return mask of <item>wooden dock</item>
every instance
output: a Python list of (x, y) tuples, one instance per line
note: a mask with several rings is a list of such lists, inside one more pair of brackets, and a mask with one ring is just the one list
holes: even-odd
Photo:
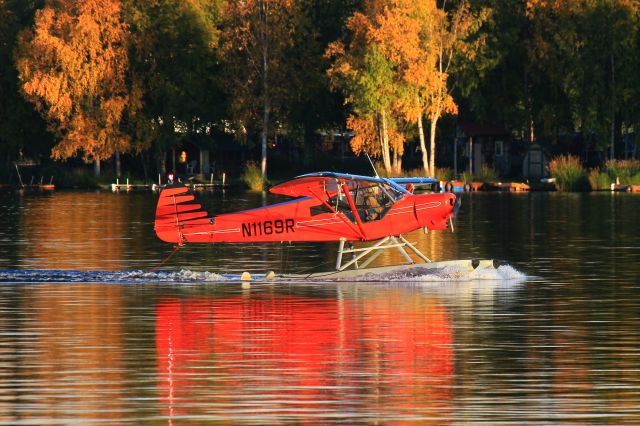
[(49, 183), (44, 183), (44, 176), (41, 176), (39, 183), (34, 183), (35, 176), (31, 176), (31, 180), (29, 184), (25, 184), (23, 180), (17, 163), (14, 164), (16, 170), (20, 185), (18, 187), (19, 190), (39, 190), (50, 191), (55, 189), (55, 185), (53, 183), (54, 176), (50, 177)]
[(505, 183), (499, 182), (480, 182), (476, 181), (468, 183), (457, 181), (449, 181), (442, 187), (448, 192), (454, 192), (487, 191), (516, 192), (521, 192), (530, 191), (530, 187), (527, 183), (509, 182)]
[(530, 191), (530, 187), (528, 184), (515, 182), (501, 183), (503, 182), (492, 182), (490, 183), (486, 183), (483, 187), (483, 189), (488, 190), (507, 192), (521, 192)]
[(634, 185), (616, 184), (612, 184), (611, 187), (611, 191), (620, 192), (640, 192), (640, 185)]
[[(106, 187), (113, 192), (117, 192), (124, 191), (124, 192), (145, 190), (158, 191), (164, 186), (161, 184), (130, 184), (128, 178), (125, 183), (121, 183), (118, 181)], [(224, 178), (221, 182), (199, 183), (189, 181), (185, 183), (185, 185), (195, 191), (212, 191), (218, 189), (225, 189), (227, 186)]]
[(32, 184), (20, 185), (4, 184), (0, 184), (0, 189), (12, 190), (27, 191), (51, 191), (55, 190), (55, 184)]
[(140, 190), (153, 190), (154, 183), (153, 185), (147, 184), (132, 184), (126, 183), (124, 184), (117, 183), (109, 185), (113, 192), (126, 191), (126, 192)]

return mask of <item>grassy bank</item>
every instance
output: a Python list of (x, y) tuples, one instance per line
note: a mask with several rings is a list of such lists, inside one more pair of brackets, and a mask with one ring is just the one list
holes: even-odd
[(592, 190), (609, 190), (612, 184), (631, 185), (640, 185), (640, 160), (608, 160), (605, 165), (601, 168), (592, 169), (589, 173), (589, 180)]
[(551, 177), (555, 179), (555, 183), (558, 190), (563, 191), (589, 191), (591, 188), (588, 174), (578, 157), (569, 155), (561, 155), (551, 160), (548, 167)]
[(264, 179), (261, 172), (261, 168), (254, 162), (247, 162), (241, 177), (241, 181), (247, 185), (250, 190), (259, 192), (264, 190), (268, 183), (268, 181)]

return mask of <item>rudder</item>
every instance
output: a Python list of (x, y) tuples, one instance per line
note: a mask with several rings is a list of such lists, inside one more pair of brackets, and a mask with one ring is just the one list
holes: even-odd
[(184, 228), (188, 226), (210, 223), (207, 212), (203, 210), (201, 205), (194, 201), (195, 197), (190, 189), (182, 183), (178, 183), (166, 187), (161, 191), (156, 210), (155, 224), (154, 228), (157, 235), (162, 241), (181, 244), (188, 242), (183, 233)]

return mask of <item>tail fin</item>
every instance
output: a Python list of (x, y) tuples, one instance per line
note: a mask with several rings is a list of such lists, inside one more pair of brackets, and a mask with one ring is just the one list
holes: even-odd
[(207, 212), (203, 210), (200, 204), (194, 201), (195, 198), (191, 190), (183, 184), (179, 183), (164, 188), (161, 192), (156, 211), (155, 226), (155, 230), (158, 238), (166, 242), (179, 243), (181, 244), (189, 241), (184, 236), (183, 231), (186, 226), (206, 224), (210, 223)]

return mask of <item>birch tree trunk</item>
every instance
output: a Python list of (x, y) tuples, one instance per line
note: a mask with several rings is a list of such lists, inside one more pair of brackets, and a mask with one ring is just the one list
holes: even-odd
[(115, 167), (116, 175), (119, 179), (121, 176), (121, 162), (120, 155), (119, 151), (116, 151), (114, 155), (115, 163)]
[(422, 154), (422, 158), (423, 168), (426, 174), (429, 175), (429, 157), (426, 146), (425, 140), (424, 129), (423, 125), (422, 114), (418, 115), (418, 131), (419, 135), (420, 147)]
[(435, 177), (435, 155), (436, 131), (437, 123), (439, 116), (435, 113), (431, 120), (430, 127), (430, 148), (431, 154), (429, 160), (430, 160), (429, 169), (428, 173), (430, 177)]
[(158, 143), (155, 143), (155, 147), (156, 151), (155, 156), (155, 162), (158, 175), (159, 174), (164, 175), (167, 171), (166, 151), (161, 148)]
[(263, 14), (263, 26), (264, 24), (262, 35), (262, 69), (263, 97), (263, 119), (261, 137), (261, 170), (262, 176), (265, 181), (267, 180), (267, 142), (269, 119), (269, 84), (268, 77), (269, 73), (268, 62), (268, 11), (266, 2), (261, 2), (260, 6)]
[(383, 129), (382, 119), (382, 115), (381, 113), (379, 120), (378, 118), (377, 126), (378, 138), (380, 145), (380, 150), (382, 158), (383, 164), (384, 166), (385, 160), (385, 154), (384, 144)]
[(393, 149), (393, 157), (392, 168), (394, 172), (394, 173), (398, 173), (398, 153), (397, 149)]
[(390, 157), (389, 142), (386, 112), (383, 110), (381, 114), (382, 126), (382, 150), (384, 166), (387, 173), (390, 173), (392, 169), (391, 166)]

